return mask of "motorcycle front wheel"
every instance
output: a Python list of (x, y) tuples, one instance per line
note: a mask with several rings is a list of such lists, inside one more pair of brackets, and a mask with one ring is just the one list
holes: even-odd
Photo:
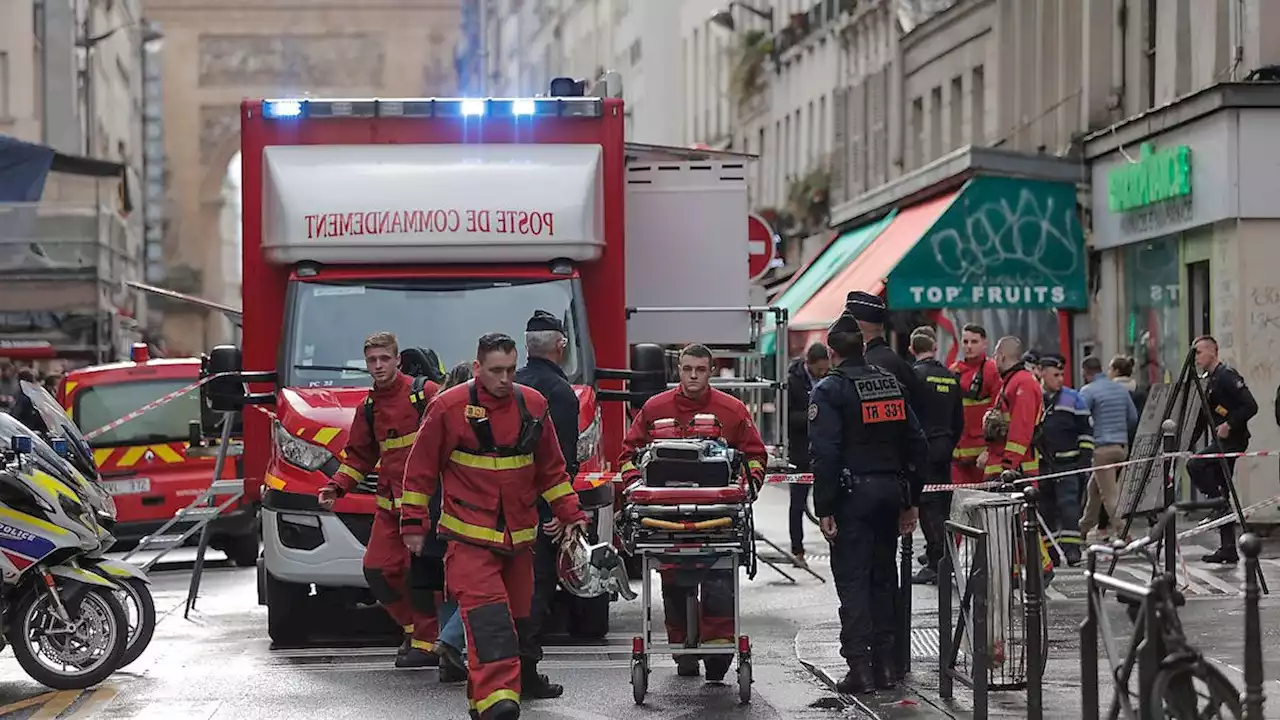
[(139, 658), (151, 642), (156, 626), (156, 613), (153, 599), (148, 584), (137, 578), (130, 577), (119, 581), (120, 590), (116, 592), (116, 596), (125, 609), (128, 623), (128, 637), (126, 643), (126, 650), (119, 664), (119, 669), (127, 666)]
[(37, 682), (57, 690), (84, 689), (99, 684), (118, 668), (126, 651), (129, 632), (128, 614), (113, 590), (97, 586), (90, 586), (83, 589), (74, 605), (67, 607), (71, 622), (66, 624), (56, 615), (50, 591), (41, 589), (26, 593), (14, 609), (8, 632), (8, 640), (20, 665)]

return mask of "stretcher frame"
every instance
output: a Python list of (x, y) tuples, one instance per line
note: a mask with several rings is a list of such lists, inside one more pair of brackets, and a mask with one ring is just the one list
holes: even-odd
[[(739, 567), (747, 567), (749, 577), (755, 576), (756, 566), (752, 502), (755, 494), (747, 489), (744, 503), (684, 504), (627, 504), (623, 510), (623, 525), (634, 524), (623, 536), (628, 552), (641, 559), (642, 594), (642, 625), (640, 634), (632, 638), (631, 679), (635, 704), (642, 704), (647, 693), (652, 655), (657, 654), (678, 658), (691, 655), (700, 657), (720, 655), (735, 656), (738, 661), (736, 669), (740, 703), (750, 703), (753, 678), (750, 638), (742, 632)], [(729, 644), (702, 644), (700, 640), (699, 595), (695, 587), (686, 598), (686, 641), (681, 644), (654, 642), (653, 635), (651, 573), (667, 565), (693, 564), (699, 573), (729, 570), (732, 576), (733, 614), (733, 641)], [(658, 528), (671, 530), (670, 539), (636, 539), (635, 525), (654, 527), (653, 522), (684, 526), (688, 529)], [(687, 517), (693, 515), (711, 515), (718, 519), (697, 522), (665, 521), (660, 516)], [(737, 537), (732, 539), (706, 531), (724, 527), (724, 519), (732, 526), (737, 521)]]

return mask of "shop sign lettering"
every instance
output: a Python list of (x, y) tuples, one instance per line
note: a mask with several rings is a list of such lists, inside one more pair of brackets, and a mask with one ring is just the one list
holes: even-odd
[(1125, 212), (1174, 199), (1190, 196), (1192, 192), (1191, 169), (1191, 150), (1189, 146), (1181, 145), (1157, 151), (1151, 143), (1144, 143), (1140, 149), (1140, 155), (1136, 162), (1127, 162), (1110, 170), (1107, 177), (1108, 205), (1111, 212)]
[(411, 210), (375, 210), (359, 212), (305, 214), (308, 239), (371, 235), (464, 233), (471, 234), (495, 234), (551, 237), (555, 235), (555, 214), (551, 212), (498, 209), (415, 209)]
[(1056, 307), (1065, 302), (1067, 295), (1066, 287), (1059, 285), (942, 285), (938, 286), (912, 286), (908, 288), (917, 307), (947, 307), (964, 298), (970, 306), (997, 307), (1011, 306), (1020, 307), (1038, 306), (1043, 307)]

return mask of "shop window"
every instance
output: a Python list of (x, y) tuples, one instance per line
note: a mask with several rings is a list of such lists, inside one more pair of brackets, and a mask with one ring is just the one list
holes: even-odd
[(1153, 384), (1172, 381), (1181, 368), (1186, 348), (1180, 337), (1181, 308), (1183, 300), (1179, 274), (1179, 247), (1177, 238), (1166, 238), (1125, 246), (1123, 253), (1127, 318), (1124, 340), (1127, 354), (1135, 358), (1134, 378), (1141, 389)]

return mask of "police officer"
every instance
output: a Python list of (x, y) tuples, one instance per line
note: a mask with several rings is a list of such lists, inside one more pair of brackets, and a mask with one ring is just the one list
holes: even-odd
[[(1205, 374), (1208, 408), (1213, 420), (1209, 443), (1201, 453), (1243, 452), (1247, 449), (1250, 437), (1248, 422), (1258, 411), (1258, 404), (1239, 372), (1218, 360), (1218, 342), (1211, 336), (1205, 335), (1194, 340), (1195, 360), (1198, 369)], [(1215, 514), (1220, 517), (1231, 512), (1230, 489), (1236, 458), (1225, 460), (1195, 457), (1188, 462), (1187, 470), (1197, 489), (1207, 497), (1224, 499), (1224, 507)], [(1236, 564), (1238, 560), (1234, 522), (1220, 527), (1220, 547), (1212, 553), (1201, 557), (1203, 562), (1215, 564)], [(1201, 415), (1192, 438), (1197, 439), (1210, 428)]]
[(836, 367), (814, 387), (809, 407), (811, 463), (815, 478), (813, 494), (821, 530), (831, 544), (833, 574), (840, 603), (841, 653), (849, 664), (849, 672), (837, 685), (841, 692), (860, 694), (892, 687), (899, 677), (894, 661), (896, 583), (895, 554), (898, 536), (913, 533), (918, 515), (916, 510), (922, 484), (913, 462), (928, 455), (928, 442), (895, 377), (865, 361), (858, 319), (848, 309), (831, 327), (827, 339)]
[[(579, 429), (579, 405), (577, 397), (561, 366), (568, 343), (564, 325), (556, 316), (544, 310), (537, 310), (526, 324), (525, 341), (528, 361), (515, 375), (516, 382), (534, 389), (546, 398), (552, 423), (563, 454), (568, 476), (573, 479), (578, 471), (577, 448)], [(534, 588), (527, 630), (520, 635), (522, 663), (522, 694), (536, 698), (554, 698), (563, 695), (563, 686), (551, 681), (536, 669), (542, 657), (544, 627), (558, 582), (556, 565), (557, 549), (552, 536), (558, 529), (548, 503), (538, 500), (540, 527), (534, 550)]]
[(878, 296), (862, 291), (854, 291), (847, 294), (845, 309), (854, 318), (865, 341), (864, 357), (867, 364), (876, 366), (892, 374), (899, 382), (907, 402), (919, 413), (919, 409), (913, 403), (924, 391), (919, 385), (917, 377), (910, 364), (890, 346), (885, 338), (885, 327), (889, 319), (889, 313), (885, 301)]
[[(929, 457), (924, 469), (925, 482), (929, 484), (949, 484), (952, 453), (963, 432), (964, 424), (962, 393), (958, 376), (936, 360), (936, 340), (931, 327), (921, 327), (914, 331), (910, 339), (910, 348), (916, 359), (914, 369), (923, 391), (913, 405), (929, 443)], [(951, 492), (936, 492), (922, 495), (920, 505), (920, 520), (926, 541), (925, 565), (912, 580), (917, 584), (929, 584), (937, 581), (937, 567), (944, 551), (945, 535), (944, 524), (950, 513)]]
[[(1064, 557), (1052, 557), (1055, 564), (1063, 562), (1073, 566), (1081, 560), (1079, 522), (1081, 512), (1079, 487), (1085, 470), (1092, 466), (1094, 446), (1091, 414), (1085, 400), (1075, 389), (1065, 386), (1065, 359), (1056, 353), (1039, 356), (1038, 362), (1043, 390), (1043, 414), (1041, 418), (1037, 444), (1049, 474), (1058, 476), (1040, 485), (1040, 511)], [(1074, 470), (1078, 473), (1062, 475)]]

